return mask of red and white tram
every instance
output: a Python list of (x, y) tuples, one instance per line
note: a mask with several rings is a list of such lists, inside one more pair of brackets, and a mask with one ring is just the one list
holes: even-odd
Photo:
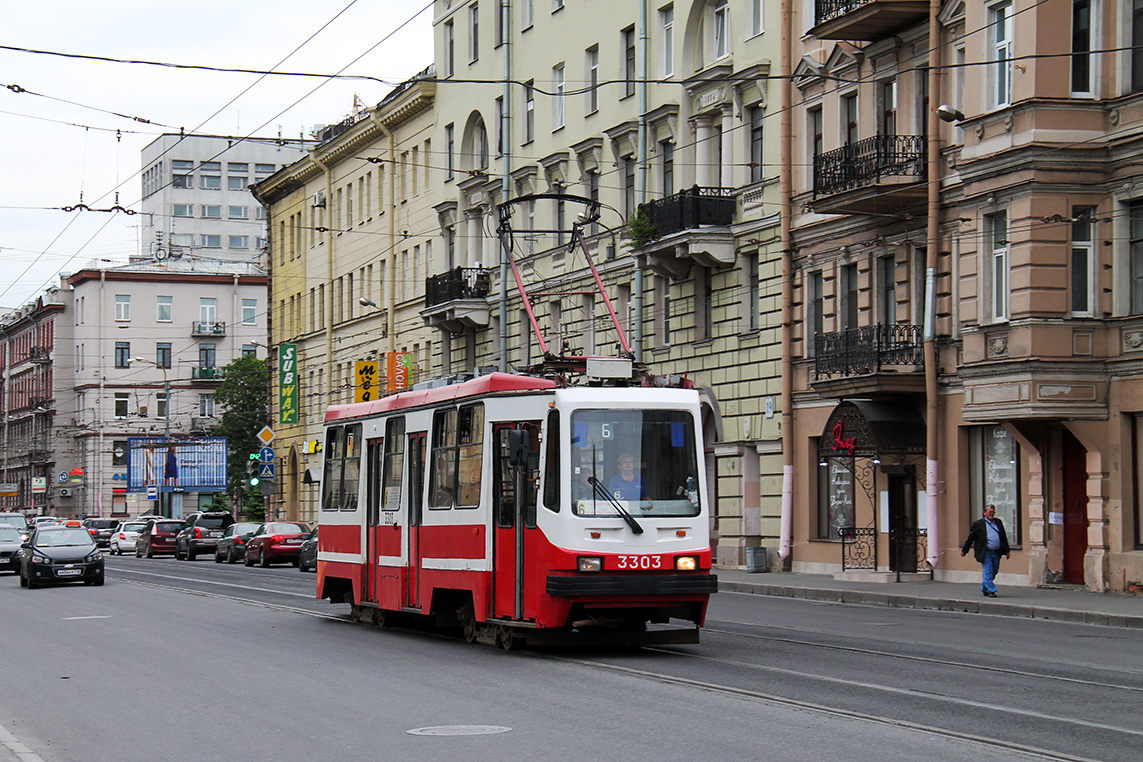
[[(353, 617), (385, 624), (397, 611), (431, 616), (439, 626), (461, 626), (467, 639), (513, 646), (599, 639), (608, 642), (696, 642), (717, 579), (711, 572), (707, 494), (701, 458), (699, 403), (695, 390), (646, 387), (562, 387), (551, 379), (495, 373), (453, 385), (405, 392), (375, 401), (329, 407), (326, 414), (321, 493), (317, 596), (353, 604)], [(646, 629), (647, 622), (688, 621), (690, 626)]]

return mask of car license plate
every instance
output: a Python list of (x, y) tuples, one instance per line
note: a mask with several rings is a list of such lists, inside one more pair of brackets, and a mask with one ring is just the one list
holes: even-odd
[(287, 539), (285, 544), (299, 544), (303, 541), (300, 539)]
[(220, 537), (222, 536), (222, 532), (220, 531), (210, 531), (209, 534), (210, 537)]
[(78, 576), (83, 573), (83, 569), (61, 569), (56, 572), (57, 576), (63, 577), (68, 576)]

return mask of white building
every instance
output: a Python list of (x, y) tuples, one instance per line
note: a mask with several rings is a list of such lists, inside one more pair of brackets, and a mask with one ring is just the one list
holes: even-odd
[(164, 134), (148, 145), (141, 153), (142, 179), (142, 211), (141, 253), (142, 257), (161, 259), (171, 252), (188, 253), (219, 259), (238, 261), (256, 261), (266, 244), (267, 234), (264, 210), (248, 191), (248, 187), (303, 157), (306, 140)]
[[(222, 411), (215, 408), (213, 393), (223, 378), (222, 369), (236, 357), (251, 353), (264, 358), (267, 339), (266, 299), (267, 275), (254, 264), (178, 255), (174, 256), (161, 261), (147, 260), (105, 269), (87, 268), (65, 278), (67, 324), (74, 346), (56, 346), (57, 372), (71, 377), (56, 387), (70, 389), (71, 399), (55, 400), (56, 424), (60, 437), (75, 439), (75, 457), (85, 476), (82, 491), (77, 490), (75, 512), (89, 515), (138, 514), (152, 508), (144, 495), (127, 495), (127, 437), (164, 435), (168, 429), (172, 437), (209, 433)], [(177, 517), (209, 503), (210, 494), (177, 493), (172, 496), (171, 513)]]

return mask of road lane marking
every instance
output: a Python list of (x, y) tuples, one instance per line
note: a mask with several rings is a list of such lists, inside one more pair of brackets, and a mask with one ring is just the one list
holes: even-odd
[(2, 725), (0, 725), (0, 742), (13, 753), (20, 762), (45, 762), (42, 758), (22, 742)]
[(91, 616), (83, 616), (67, 617), (63, 618), (63, 621), (92, 620), (95, 619), (109, 619), (114, 617), (111, 615), (95, 615)]

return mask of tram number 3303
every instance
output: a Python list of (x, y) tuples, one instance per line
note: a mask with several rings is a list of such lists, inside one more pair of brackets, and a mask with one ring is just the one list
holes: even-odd
[(663, 557), (659, 555), (619, 555), (616, 561), (616, 567), (621, 570), (653, 570), (663, 568)]

